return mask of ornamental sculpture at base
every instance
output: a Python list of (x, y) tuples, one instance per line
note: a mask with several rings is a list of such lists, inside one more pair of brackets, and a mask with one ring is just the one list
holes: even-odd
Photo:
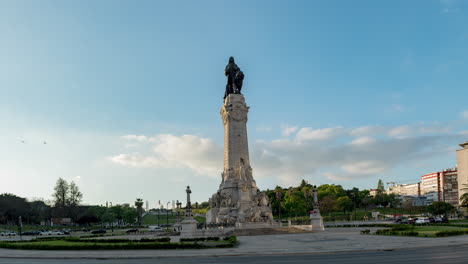
[(268, 196), (259, 190), (253, 177), (249, 156), (247, 131), (246, 126), (249, 107), (246, 105), (244, 96), (240, 92), (244, 75), (234, 62), (234, 58), (231, 57), (225, 73), (228, 79), (224, 101), (220, 112), (224, 128), (224, 169), (221, 175), (221, 183), (217, 192), (212, 195), (209, 202), (211, 208), (206, 215), (208, 223), (249, 223), (264, 222), (271, 223), (273, 218), (270, 202)]

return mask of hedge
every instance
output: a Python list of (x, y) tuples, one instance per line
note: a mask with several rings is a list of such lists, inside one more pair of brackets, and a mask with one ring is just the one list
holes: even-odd
[[(222, 248), (233, 247), (237, 245), (237, 238), (234, 236), (223, 239), (229, 243), (224, 243), (213, 246), (202, 244), (196, 242), (192, 243), (182, 243), (160, 242), (147, 242), (151, 239), (142, 239), (144, 243), (137, 241), (126, 240), (125, 243), (120, 243), (116, 242), (117, 239), (107, 244), (105, 240), (93, 241), (86, 244), (87, 240), (70, 241), (69, 239), (57, 239), (54, 241), (64, 241), (60, 244), (50, 244), (49, 241), (6, 241), (0, 242), (0, 248), (17, 249), (51, 250), (119, 250), (142, 249), (200, 249), (217, 247), (218, 248)], [(85, 242), (78, 244), (73, 244), (73, 242)], [(170, 238), (160, 238), (166, 240)]]
[(115, 244), (101, 244), (97, 243), (91, 244), (67, 245), (54, 245), (43, 243), (16, 243), (0, 242), (0, 248), (17, 249), (23, 249), (46, 250), (119, 250), (142, 249), (198, 249), (209, 248), (209, 246), (204, 245), (196, 243), (189, 243), (191, 244), (183, 243), (137, 243)]
[(448, 231), (440, 231), (434, 234), (438, 237), (443, 237), (450, 236), (461, 235), (468, 234), (468, 230), (452, 230)]
[(181, 237), (180, 242), (187, 242), (204, 241), (219, 241), (220, 239), (220, 237), (199, 237), (197, 238), (182, 238)]

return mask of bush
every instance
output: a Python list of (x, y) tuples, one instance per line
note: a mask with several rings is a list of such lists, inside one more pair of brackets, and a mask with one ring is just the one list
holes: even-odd
[(370, 234), (370, 230), (368, 229), (364, 229), (366, 230), (361, 230), (361, 232), (360, 233), (365, 235)]
[(226, 244), (221, 244), (215, 246), (218, 248), (224, 248), (233, 247), (237, 245), (237, 237), (235, 236), (229, 236), (231, 237), (226, 237), (224, 240), (229, 242)]
[[(182, 238), (181, 237), (180, 242), (187, 242), (204, 241), (219, 241), (220, 239), (220, 237), (199, 237), (197, 238)], [(226, 238), (225, 241), (227, 241)]]
[(401, 232), (400, 234), (404, 236), (418, 236), (419, 234), (419, 233), (414, 231), (411, 231), (407, 232)]
[(448, 231), (442, 231), (435, 233), (436, 237), (442, 237), (458, 235), (468, 234), (468, 230), (452, 230)]

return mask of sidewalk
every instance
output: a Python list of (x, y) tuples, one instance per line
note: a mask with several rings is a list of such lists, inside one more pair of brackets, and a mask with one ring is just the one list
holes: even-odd
[[(218, 249), (208, 249), (196, 250), (192, 249), (182, 250), (138, 250), (112, 251), (108, 250), (90, 251), (55, 251), (21, 250), (0, 249), (0, 258), (48, 258), (71, 259), (109, 259), (175, 257), (208, 256), (247, 255), (301, 254), (310, 253), (325, 253), (355, 251), (365, 251), (388, 250), (408, 248), (444, 246), (468, 244), (468, 235), (451, 237), (439, 238), (403, 237), (391, 236), (361, 235), (359, 231), (366, 228), (330, 228), (324, 232), (318, 233), (284, 234), (278, 235), (250, 236), (238, 236), (239, 244), (238, 248)], [(367, 228), (373, 231), (377, 228)]]

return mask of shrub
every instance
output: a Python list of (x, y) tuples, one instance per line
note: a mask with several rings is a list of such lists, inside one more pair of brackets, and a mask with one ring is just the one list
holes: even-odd
[(226, 244), (221, 244), (215, 246), (218, 248), (224, 248), (233, 247), (237, 245), (237, 237), (235, 236), (229, 236), (231, 237), (226, 237), (224, 240), (229, 242)]
[(370, 230), (368, 229), (364, 229), (366, 230), (361, 230), (361, 232), (359, 233), (366, 235), (370, 233)]
[(418, 236), (419, 234), (419, 233), (414, 231), (411, 231), (407, 232), (401, 232), (400, 234), (404, 236)]
[[(220, 239), (220, 237), (199, 237), (197, 238), (182, 238), (181, 237), (180, 242), (187, 242), (204, 241), (219, 241)], [(225, 241), (227, 241), (226, 238)]]
[(442, 237), (458, 235), (468, 234), (468, 231), (466, 230), (452, 230), (448, 231), (440, 231), (436, 233), (435, 232), (436, 237)]

